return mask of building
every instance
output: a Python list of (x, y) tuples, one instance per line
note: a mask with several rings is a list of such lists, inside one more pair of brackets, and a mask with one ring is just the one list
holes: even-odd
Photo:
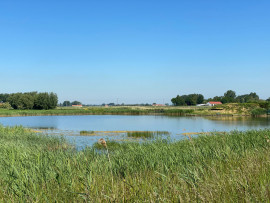
[(203, 106), (210, 106), (207, 104), (197, 104), (196, 106), (202, 107)]
[(210, 101), (206, 104), (209, 106), (213, 106), (223, 104), (221, 102), (211, 101)]
[(82, 107), (82, 104), (78, 105), (72, 105), (72, 107)]
[(152, 104), (152, 106), (165, 106), (167, 105), (161, 104), (154, 104), (156, 103)]

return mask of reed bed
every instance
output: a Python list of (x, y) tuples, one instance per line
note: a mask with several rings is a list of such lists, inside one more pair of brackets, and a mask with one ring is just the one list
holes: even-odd
[(270, 198), (270, 130), (253, 130), (244, 132), (234, 131), (229, 133), (205, 135), (200, 135), (196, 138), (175, 142), (168, 139), (158, 139), (141, 143), (120, 143), (111, 154), (108, 142), (104, 153), (96, 150), (92, 147), (87, 148), (82, 151), (77, 151), (71, 146), (67, 144), (63, 138), (48, 136), (32, 132), (21, 127), (8, 128), (0, 126), (0, 202), (135, 202), (152, 202), (156, 201), (167, 202), (269, 202)]
[(154, 138), (156, 136), (168, 135), (171, 134), (167, 131), (127, 131), (127, 135), (128, 137), (143, 138)]
[(82, 130), (84, 131), (80, 131), (80, 135), (94, 135), (95, 131), (90, 131)]
[(53, 115), (168, 115), (181, 116), (188, 115), (194, 113), (194, 108), (196, 107), (190, 107), (193, 109), (180, 109), (176, 107), (166, 108), (153, 108), (155, 107), (145, 108), (123, 107), (108, 107), (110, 108), (102, 107), (90, 107), (86, 108), (61, 108), (49, 110), (14, 110), (0, 109), (0, 116), (30, 116)]

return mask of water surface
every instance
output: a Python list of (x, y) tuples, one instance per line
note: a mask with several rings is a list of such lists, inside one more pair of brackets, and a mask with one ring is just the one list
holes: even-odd
[(101, 136), (79, 136), (79, 132), (82, 130), (101, 131), (166, 131), (170, 132), (173, 139), (184, 139), (182, 133), (193, 132), (227, 131), (236, 130), (261, 129), (268, 128), (270, 127), (270, 118), (231, 117), (179, 117), (161, 116), (143, 115), (138, 116), (130, 115), (85, 115), (79, 116), (38, 116), (16, 117), (0, 117), (0, 124), (7, 126), (21, 125), (29, 128), (40, 129), (45, 132), (51, 134), (60, 134), (66, 136), (68, 140), (75, 143), (80, 148), (92, 144), (98, 140)]

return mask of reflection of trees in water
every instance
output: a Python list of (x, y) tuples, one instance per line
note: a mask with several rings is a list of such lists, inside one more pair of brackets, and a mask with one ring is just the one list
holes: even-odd
[(55, 130), (58, 128), (54, 127), (46, 127), (40, 126), (36, 126), (32, 128), (43, 130)]
[(216, 122), (224, 122), (224, 124), (234, 125), (245, 126), (255, 126), (270, 127), (270, 117), (260, 117), (256, 118), (248, 117), (204, 117), (204, 119), (207, 119)]

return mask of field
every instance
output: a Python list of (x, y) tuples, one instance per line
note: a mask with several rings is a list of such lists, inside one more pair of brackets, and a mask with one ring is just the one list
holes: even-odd
[(168, 202), (268, 202), (270, 198), (270, 130), (263, 130), (242, 132), (236, 131), (229, 133), (209, 133), (205, 135), (201, 135), (197, 138), (189, 137), (183, 141), (173, 142), (168, 139), (158, 139), (152, 142), (136, 143), (131, 142), (112, 144), (101, 142), (99, 149), (89, 148), (82, 151), (77, 151), (62, 138), (51, 137), (36, 133), (30, 130), (19, 127), (0, 127), (0, 201), (21, 202), (120, 202), (153, 202), (157, 201)]
[(29, 116), (52, 115), (157, 115), (180, 116), (243, 116), (260, 115), (262, 111), (266, 110), (260, 109), (258, 104), (226, 104), (215, 107), (208, 107), (186, 106), (179, 106), (181, 107), (173, 106), (158, 107), (150, 106), (123, 106), (101, 107), (85, 107), (81, 108), (75, 107), (59, 107), (55, 109), (49, 110), (16, 110), (0, 109), (0, 116)]

